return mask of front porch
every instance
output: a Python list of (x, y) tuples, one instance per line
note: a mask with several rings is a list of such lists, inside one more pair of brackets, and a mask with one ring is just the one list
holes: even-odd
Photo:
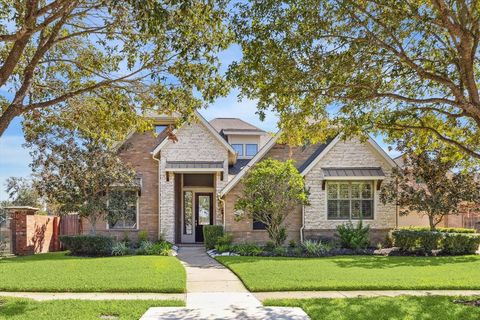
[(218, 183), (223, 179), (223, 172), (212, 171), (210, 172), (173, 172), (174, 188), (174, 210), (175, 214), (174, 225), (174, 242), (178, 244), (201, 244), (204, 242), (203, 231), (203, 226), (208, 225), (222, 224), (223, 220), (223, 213), (217, 202), (217, 193)]

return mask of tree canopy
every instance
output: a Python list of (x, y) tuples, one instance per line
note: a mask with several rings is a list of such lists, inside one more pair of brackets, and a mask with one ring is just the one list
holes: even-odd
[[(144, 1), (92, 0), (0, 0), (0, 88), (0, 137), (14, 117), (24, 115), (37, 119), (45, 116), (50, 107), (65, 108), (72, 106), (87, 108), (100, 102), (107, 105), (110, 110), (127, 113), (130, 118), (147, 109), (168, 113), (176, 111), (185, 116), (191, 115), (193, 110), (204, 105), (225, 92), (225, 83), (218, 71), (219, 64), (215, 53), (227, 47), (231, 39), (230, 34), (224, 24), (224, 1), (194, 0), (148, 0)], [(112, 125), (101, 116), (93, 119), (103, 126)]]
[(458, 214), (462, 203), (469, 203), (476, 207), (480, 204), (480, 184), (473, 173), (461, 171), (456, 162), (448, 158), (443, 150), (415, 152), (407, 148), (403, 157), (403, 166), (394, 168), (391, 181), (382, 186), (380, 197), (383, 202), (393, 202), (400, 206), (400, 215), (416, 213), (428, 216), (430, 227), (433, 231), (446, 215)]
[(121, 199), (116, 199), (110, 208), (108, 198), (110, 190), (138, 190), (133, 169), (121, 160), (108, 142), (101, 138), (93, 138), (96, 134), (87, 133), (74, 127), (70, 127), (70, 122), (53, 125), (46, 119), (25, 124), (33, 128), (26, 137), (27, 141), (26, 145), (30, 148), (33, 161), (31, 165), (35, 180), (35, 188), (47, 201), (49, 205), (54, 205), (59, 214), (65, 214), (74, 212), (89, 220), (93, 232), (95, 232), (97, 219), (103, 217), (110, 221), (116, 221), (128, 215), (125, 211), (126, 203), (131, 203), (137, 201), (132, 199), (133, 195), (125, 193)]
[(391, 139), (401, 138), (403, 134), (414, 132), (410, 144), (422, 143), (433, 150), (441, 144), (450, 145), (450, 153), (480, 159), (480, 95), (478, 91), (480, 62), (478, 48), (480, 36), (480, 7), (477, 1), (421, 0), (382, 0), (323, 0), (273, 1), (253, 0), (240, 3), (233, 19), (236, 37), (243, 50), (243, 59), (231, 67), (230, 76), (241, 89), (242, 95), (257, 100), (260, 114), (271, 107), (280, 114), (280, 127), (284, 128), (290, 142), (300, 145), (307, 137), (311, 142), (325, 139), (325, 128), (334, 131), (340, 129), (347, 134), (385, 133)]
[(296, 168), (291, 160), (283, 162), (271, 159), (267, 159), (258, 163), (247, 173), (246, 177), (242, 180), (244, 184), (243, 195), (235, 202), (235, 208), (239, 214), (236, 218), (241, 219), (249, 218), (264, 224), (269, 236), (272, 240), (278, 246), (282, 245), (286, 238), (285, 219), (300, 205), (308, 204), (308, 193), (305, 187), (303, 178)]

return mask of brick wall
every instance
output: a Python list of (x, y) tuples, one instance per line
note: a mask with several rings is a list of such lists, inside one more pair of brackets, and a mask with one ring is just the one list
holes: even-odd
[(18, 209), (12, 208), (10, 213), (11, 219), (10, 223), (12, 235), (12, 253), (18, 255), (27, 255), (39, 253), (44, 253), (54, 251), (58, 251), (60, 247), (58, 238), (59, 234), (59, 229), (60, 217), (56, 216), (34, 215), (37, 209), (33, 208), (20, 208)]
[[(120, 151), (119, 156), (126, 162), (130, 164), (141, 177), (142, 181), (142, 186), (141, 195), (139, 198), (138, 221), (138, 225), (137, 229), (118, 230), (107, 230), (107, 222), (103, 219), (98, 220), (96, 226), (97, 233), (112, 236), (121, 239), (127, 235), (131, 240), (136, 240), (138, 236), (138, 232), (143, 230), (147, 231), (148, 235), (151, 240), (157, 240), (159, 236), (159, 220), (158, 222), (159, 204), (158, 162), (153, 159), (150, 152), (163, 140), (164, 136), (162, 135), (155, 137), (152, 132), (147, 132), (143, 133), (135, 133), (125, 142), (123, 147)], [(83, 232), (87, 233), (91, 232), (91, 226), (87, 219), (82, 219)]]

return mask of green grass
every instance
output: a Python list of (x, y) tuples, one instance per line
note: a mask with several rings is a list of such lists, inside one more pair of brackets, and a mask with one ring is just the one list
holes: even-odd
[(399, 289), (480, 289), (480, 256), (436, 257), (391, 257), (369, 256), (343, 256), (319, 258), (243, 257), (226, 257), (216, 258), (222, 263), (236, 273), (251, 291), (274, 291), (329, 290), (376, 290)]
[(116, 317), (109, 319), (138, 320), (150, 307), (171, 306), (183, 306), (184, 302), (176, 300), (105, 300), (99, 301), (69, 300), (36, 301), (29, 299), (7, 298), (0, 297), (0, 319), (16, 320), (14, 319), (31, 320), (63, 319), (76, 320), (101, 319), (103, 315), (107, 320), (107, 316)]
[[(272, 300), (265, 301), (263, 305), (276, 306), (300, 307), (314, 320), (405, 320), (453, 320), (457, 319), (468, 320), (480, 319), (480, 308), (456, 304), (452, 301), (459, 298), (453, 297), (435, 296), (425, 297), (415, 297), (402, 296), (398, 297), (365, 298), (333, 299)], [(473, 299), (471, 298), (460, 298), (463, 299)]]
[(134, 256), (89, 258), (68, 256), (63, 252), (57, 252), (24, 257), (0, 259), (0, 291), (31, 291), (54, 292), (153, 292), (176, 293), (185, 292), (186, 282), (186, 276), (184, 268), (175, 257), (150, 256)]

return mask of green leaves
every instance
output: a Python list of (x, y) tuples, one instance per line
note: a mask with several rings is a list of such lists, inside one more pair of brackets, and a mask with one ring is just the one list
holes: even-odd
[(244, 187), (242, 196), (235, 202), (235, 209), (243, 212), (238, 218), (242, 219), (249, 218), (264, 223), (271, 239), (278, 245), (282, 244), (285, 235), (284, 224), (286, 217), (300, 206), (308, 204), (308, 193), (305, 188), (303, 178), (293, 164), (291, 160), (284, 162), (270, 159), (266, 159), (258, 163), (251, 169), (243, 180)]
[(232, 65), (229, 71), (230, 80), (241, 88), (241, 95), (257, 100), (260, 113), (271, 108), (280, 115), (280, 128), (284, 128), (284, 140), (297, 146), (306, 140), (317, 142), (326, 140), (326, 131), (340, 130), (348, 136), (368, 133), (385, 134), (394, 142), (406, 138), (404, 134), (415, 133), (408, 137), (412, 144), (420, 144), (426, 140), (434, 140), (434, 145), (422, 144), (425, 149), (433, 150), (440, 144), (450, 146), (450, 157), (455, 158), (460, 154), (465, 158), (480, 159), (480, 100), (478, 96), (478, 43), (480, 38), (479, 7), (472, 3), (460, 5), (455, 2), (404, 1), (309, 0), (305, 1), (250, 1), (239, 5), (233, 21), (236, 38), (242, 47), (243, 57), (240, 62)]
[[(14, 116), (50, 108), (70, 108), (73, 104), (90, 99), (118, 110), (119, 105), (128, 106), (139, 114), (151, 111), (162, 113), (178, 112), (181, 116), (188, 117), (197, 109), (226, 93), (228, 87), (219, 70), (218, 52), (227, 48), (233, 38), (225, 23), (226, 15), (224, 2), (207, 0), (177, 1), (148, 0), (144, 1), (121, 1), (113, 0), (99, 1), (87, 0), (83, 1), (42, 1), (30, 15), (25, 14), (31, 9), (28, 2), (4, 1), (0, 22), (0, 32), (0, 85), (11, 89), (11, 94), (0, 96), (0, 136)], [(100, 115), (99, 125), (109, 124)], [(133, 119), (136, 113), (132, 113), (128, 116)]]

